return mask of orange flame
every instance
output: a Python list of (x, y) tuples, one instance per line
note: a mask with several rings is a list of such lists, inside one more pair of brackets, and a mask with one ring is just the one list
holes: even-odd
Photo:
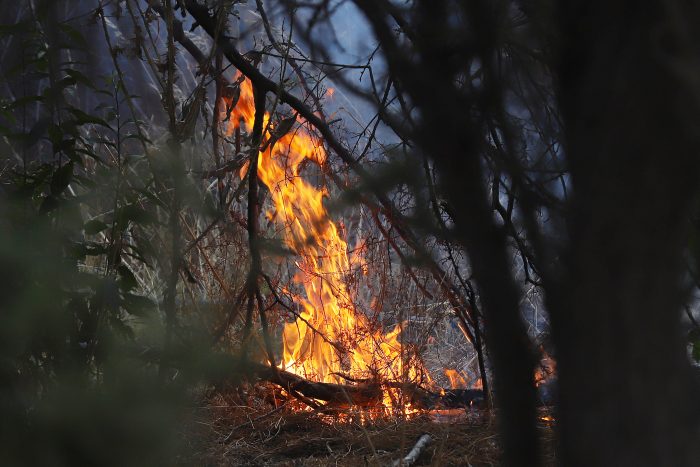
[(449, 380), (451, 389), (467, 389), (467, 382), (465, 378), (461, 375), (459, 371), (452, 369), (445, 369), (444, 372)]
[(473, 378), (468, 381), (468, 375), (463, 371), (452, 369), (445, 369), (444, 372), (448, 379), (450, 384), (450, 389), (483, 389), (482, 384), (482, 378)]
[(535, 369), (534, 378), (535, 386), (539, 387), (541, 385), (550, 379), (556, 372), (556, 361), (552, 359), (550, 355), (543, 351), (539, 364)]
[[(298, 255), (297, 270), (292, 280), (303, 288), (305, 296), (294, 296), (303, 309), (295, 322), (285, 324), (283, 331), (283, 352), (281, 368), (311, 380), (332, 383), (344, 383), (348, 381), (369, 380), (383, 382), (410, 381), (416, 383), (430, 383), (430, 379), (418, 358), (407, 359), (406, 349), (399, 340), (401, 324), (385, 334), (373, 324), (357, 307), (345, 280), (349, 273), (366, 268), (361, 252), (348, 253), (348, 247), (338, 227), (329, 216), (322, 202), (328, 191), (323, 187), (317, 187), (301, 176), (303, 161), (310, 160), (321, 166), (326, 162), (326, 154), (321, 141), (306, 128), (303, 120), (297, 116), (293, 129), (282, 136), (275, 133), (281, 124), (270, 123), (270, 116), (266, 111), (263, 122), (266, 133), (263, 137), (263, 151), (259, 153), (258, 174), (261, 181), (268, 187), (274, 206), (267, 216), (283, 226), (283, 239), (286, 246)], [(255, 116), (253, 90), (250, 81), (246, 79), (241, 82), (240, 97), (230, 116), (229, 135), (240, 124), (247, 132), (252, 130)], [(384, 387), (383, 404), (385, 408), (398, 407), (401, 396), (396, 389)], [(274, 142), (265, 147), (265, 140)]]

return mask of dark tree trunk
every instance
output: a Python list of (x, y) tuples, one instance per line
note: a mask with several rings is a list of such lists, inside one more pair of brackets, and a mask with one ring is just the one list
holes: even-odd
[(566, 127), (566, 148), (575, 193), (571, 212), (570, 247), (563, 266), (567, 273), (557, 293), (550, 291), (553, 335), (557, 349), (560, 390), (559, 426), (560, 432), (559, 464), (569, 466), (692, 466), (700, 465), (700, 385), (691, 370), (681, 332), (679, 315), (684, 298), (682, 283), (682, 260), (689, 210), (697, 195), (700, 146), (698, 100), (686, 78), (699, 53), (690, 36), (696, 28), (698, 15), (668, 1), (636, 6), (586, 0), (569, 4), (558, 13), (563, 39), (558, 71), (560, 100)]
[[(458, 89), (455, 63), (466, 58), (456, 54), (447, 37), (451, 17), (456, 13), (448, 1), (422, 1), (416, 3), (415, 20), (411, 27), (416, 54), (408, 57), (394, 39), (393, 28), (386, 23), (390, 8), (387, 3), (367, 0), (356, 0), (356, 4), (366, 16), (383, 48), (393, 77), (406, 91), (421, 114), (421, 122), (415, 133), (416, 142), (435, 162), (443, 189), (450, 205), (455, 207), (454, 218), (457, 239), (466, 249), (483, 305), (486, 342), (494, 372), (493, 384), (502, 440), (504, 466), (531, 466), (537, 464), (539, 447), (535, 424), (534, 357), (526, 329), (520, 315), (520, 291), (512, 276), (505, 233), (495, 222), (484, 183), (484, 172), (481, 157), (484, 147), (482, 117), (476, 117), (468, 110), (482, 107), (475, 98)], [(484, 40), (474, 45), (473, 56), (490, 66), (495, 60), (494, 44), (489, 34), (496, 27), (497, 11), (489, 8), (489, 2), (474, 2), (469, 5), (462, 5), (463, 13), (474, 14), (478, 37), (485, 31)]]
[[(533, 466), (537, 461), (539, 448), (534, 426), (535, 416), (535, 389), (533, 381), (534, 357), (524, 324), (521, 318), (519, 304), (520, 292), (511, 275), (511, 266), (508, 260), (505, 233), (494, 223), (481, 177), (479, 162), (474, 153), (461, 152), (466, 146), (458, 139), (443, 138), (432, 153), (441, 172), (444, 187), (451, 203), (462, 207), (455, 216), (459, 238), (468, 253), (475, 281), (479, 289), (484, 311), (486, 341), (495, 373), (493, 383), (496, 403), (500, 410), (499, 424), (504, 446), (504, 466)], [(459, 128), (447, 129), (447, 134), (459, 135)]]

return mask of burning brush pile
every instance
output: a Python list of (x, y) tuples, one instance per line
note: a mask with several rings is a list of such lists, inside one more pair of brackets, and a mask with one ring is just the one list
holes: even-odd
[[(264, 215), (294, 259), (293, 287), (283, 290), (286, 295), (292, 297), (299, 311), (289, 309), (295, 321), (285, 323), (282, 335), (282, 356), (275, 366), (260, 365), (257, 374), (275, 384), (282, 397), (295, 400), (298, 408), (342, 411), (351, 407), (369, 419), (400, 415), (405, 417), (439, 405), (466, 406), (482, 400), (482, 391), (463, 389), (445, 392), (435, 384), (417, 352), (402, 337), (403, 323), (386, 332), (360, 310), (346, 278), (352, 273), (368, 274), (362, 246), (349, 248), (341, 228), (331, 218), (323, 204), (328, 191), (306, 179), (303, 169), (311, 163), (323, 168), (327, 157), (321, 141), (308, 129), (303, 119), (296, 115), (272, 121), (269, 113), (265, 113), (262, 123), (263, 130), (257, 168), (259, 180), (268, 188), (272, 204)], [(249, 80), (240, 78), (236, 82), (236, 91), (225, 98), (228, 135), (252, 132), (255, 122), (255, 105), (253, 88)], [(250, 169), (247, 162), (240, 170), (242, 180)]]

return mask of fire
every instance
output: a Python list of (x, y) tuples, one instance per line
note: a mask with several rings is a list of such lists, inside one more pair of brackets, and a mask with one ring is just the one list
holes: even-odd
[(542, 350), (542, 354), (539, 365), (535, 369), (534, 377), (535, 385), (538, 387), (544, 383), (552, 377), (556, 372), (556, 362), (549, 354)]
[(444, 375), (448, 378), (450, 385), (450, 389), (482, 389), (482, 378), (471, 378), (470, 381), (467, 380), (468, 376), (464, 372), (453, 369), (444, 369)]
[[(274, 206), (266, 215), (280, 225), (285, 245), (298, 256), (293, 281), (304, 290), (304, 294), (294, 296), (303, 309), (295, 322), (285, 324), (283, 331), (283, 355), (279, 367), (310, 380), (331, 383), (346, 383), (354, 381), (430, 383), (430, 378), (418, 359), (409, 357), (400, 340), (401, 324), (386, 334), (379, 329), (358, 308), (345, 281), (349, 273), (367, 268), (360, 252), (349, 253), (347, 244), (338, 226), (330, 217), (323, 202), (328, 190), (316, 186), (302, 176), (304, 161), (310, 161), (322, 166), (327, 160), (321, 141), (306, 128), (304, 120), (297, 116), (274, 123), (266, 111), (263, 122), (266, 131), (259, 156), (258, 173), (260, 180), (268, 187)], [(240, 95), (230, 114), (229, 134), (240, 125), (247, 131), (252, 131), (255, 116), (252, 84), (246, 79), (240, 83)], [(383, 384), (383, 410), (403, 407), (399, 391)]]
[(452, 369), (445, 369), (444, 372), (449, 380), (451, 389), (467, 389), (467, 382), (465, 378), (461, 375), (459, 371)]

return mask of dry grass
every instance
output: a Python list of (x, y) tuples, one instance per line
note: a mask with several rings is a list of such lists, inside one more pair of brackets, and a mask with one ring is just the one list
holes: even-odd
[[(495, 424), (492, 417), (476, 411), (453, 412), (448, 416), (438, 417), (428, 414), (404, 421), (382, 421), (363, 426), (356, 423), (332, 423), (327, 417), (311, 412), (291, 412), (287, 406), (277, 409), (259, 398), (248, 396), (245, 404), (237, 393), (216, 394), (195, 411), (194, 419), (185, 437), (192, 450), (192, 456), (182, 460), (183, 464), (210, 465), (341, 466), (385, 466), (404, 456), (424, 433), (430, 434), (434, 441), (424, 449), (414, 465), (458, 466), (475, 466), (498, 465), (500, 454)], [(542, 422), (540, 430), (544, 448), (544, 465), (554, 465), (553, 435), (551, 426)]]

